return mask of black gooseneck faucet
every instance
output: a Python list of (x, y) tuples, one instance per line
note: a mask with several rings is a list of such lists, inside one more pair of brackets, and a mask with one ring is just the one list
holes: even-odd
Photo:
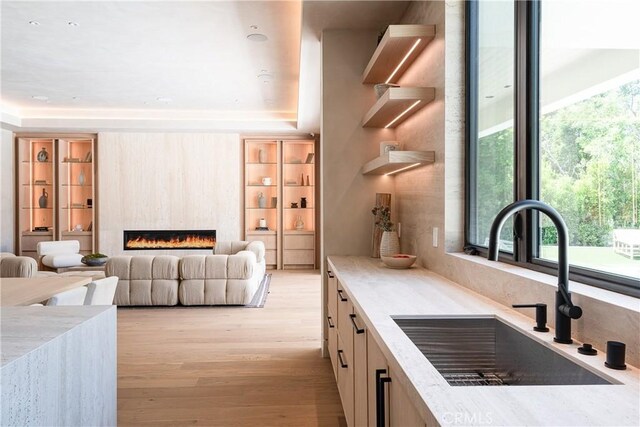
[(512, 215), (522, 210), (535, 210), (545, 213), (552, 221), (557, 229), (558, 239), (558, 289), (556, 293), (555, 304), (556, 309), (555, 318), (555, 335), (554, 340), (559, 343), (572, 344), (571, 333), (571, 319), (579, 319), (582, 315), (581, 308), (572, 304), (568, 286), (569, 277), (568, 254), (568, 233), (566, 224), (558, 212), (550, 206), (537, 200), (521, 200), (508, 205), (499, 212), (494, 220), (490, 231), (488, 256), (489, 260), (497, 261), (498, 257), (500, 232), (507, 219)]

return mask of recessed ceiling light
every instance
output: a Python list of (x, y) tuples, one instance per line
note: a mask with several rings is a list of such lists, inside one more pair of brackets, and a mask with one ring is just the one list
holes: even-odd
[(71, 98), (73, 99), (71, 100), (77, 100), (80, 98), (76, 96), (75, 96)]
[(485, 97), (485, 98), (490, 99), (494, 98), (494, 96), (492, 95), (488, 95), (486, 96)]
[(507, 85), (505, 85), (504, 88), (509, 88), (513, 86), (509, 84)]
[(265, 69), (261, 69), (260, 72), (261, 73), (266, 73), (269, 71)]
[(250, 27), (248, 28), (255, 30), (257, 30), (259, 27), (256, 25), (250, 25)]
[(36, 96), (32, 96), (32, 100), (33, 99), (41, 101), (47, 101), (49, 98), (47, 96), (39, 95), (34, 95)]
[(250, 34), (246, 37), (251, 41), (258, 42), (264, 42), (268, 40), (267, 36), (263, 34), (259, 33), (252, 33), (254, 34)]
[(167, 103), (171, 102), (172, 100), (171, 98), (167, 97), (157, 97), (156, 99), (158, 102)]
[(263, 79), (269, 79), (273, 78), (273, 75), (266, 73), (262, 73), (257, 76), (257, 77)]
[(40, 24), (40, 22), (33, 20), (28, 22), (30, 25), (36, 26), (39, 26)]
[(79, 25), (78, 23), (73, 21), (70, 21), (66, 23), (68, 24), (66, 25), (75, 27)]

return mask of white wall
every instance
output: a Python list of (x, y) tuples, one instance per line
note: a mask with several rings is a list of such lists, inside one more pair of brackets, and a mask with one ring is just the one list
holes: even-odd
[(376, 46), (377, 31), (332, 30), (323, 32), (322, 41), (322, 116), (321, 121), (322, 207), (322, 242), (323, 258), (332, 255), (371, 255), (373, 216), (370, 209), (374, 207), (376, 193), (393, 193), (393, 178), (384, 176), (362, 176), (361, 166), (379, 155), (379, 141), (394, 139), (393, 130), (363, 128), (360, 121), (376, 100), (373, 85), (362, 85), (361, 76)]
[[(100, 133), (98, 137), (98, 250), (111, 256), (123, 253), (123, 230), (172, 229), (217, 229), (217, 240), (240, 240), (242, 219), (241, 206), (241, 140), (237, 134), (177, 133)], [(201, 251), (127, 251), (127, 255), (141, 253), (182, 255), (197, 253)]]
[(0, 210), (0, 252), (14, 252), (15, 215), (15, 168), (13, 132), (2, 129), (0, 143), (0, 193), (1, 197)]

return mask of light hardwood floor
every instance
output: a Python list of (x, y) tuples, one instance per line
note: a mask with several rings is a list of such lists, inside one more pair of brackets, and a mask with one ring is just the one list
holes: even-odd
[(345, 421), (329, 359), (320, 357), (320, 276), (316, 271), (272, 271), (270, 293), (264, 308), (196, 307), (133, 309), (118, 309), (118, 425), (195, 425), (238, 426), (344, 426)]

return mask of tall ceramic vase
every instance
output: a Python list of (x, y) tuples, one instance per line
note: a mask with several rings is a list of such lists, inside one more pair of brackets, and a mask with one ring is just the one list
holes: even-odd
[(384, 256), (386, 257), (394, 255), (400, 253), (400, 245), (398, 236), (396, 231), (384, 231), (382, 235), (380, 246), (380, 256)]

